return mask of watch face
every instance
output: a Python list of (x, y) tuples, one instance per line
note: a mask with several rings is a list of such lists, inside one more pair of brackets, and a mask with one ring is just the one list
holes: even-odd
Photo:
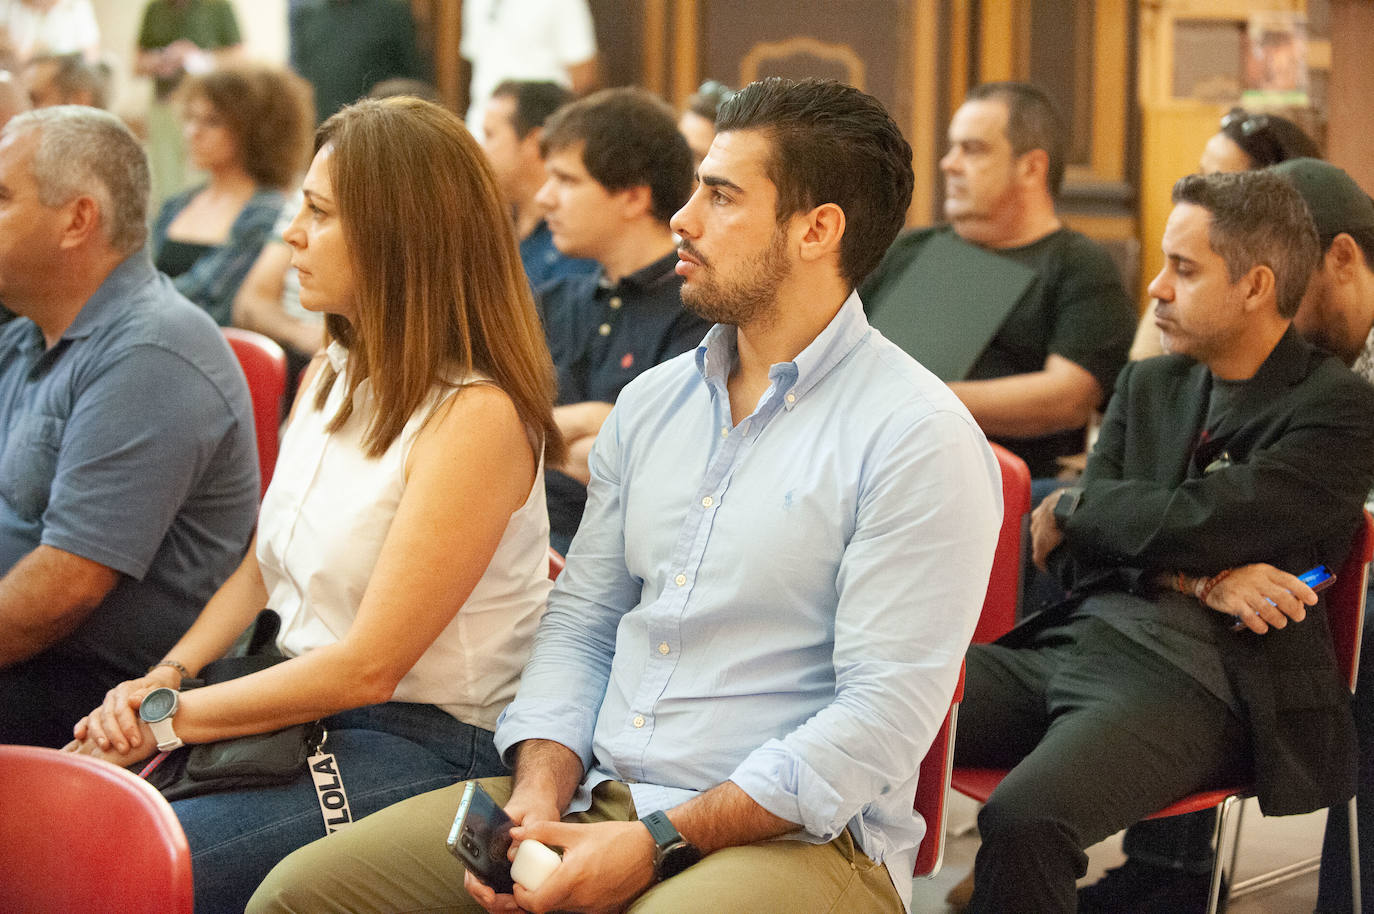
[(139, 712), (141, 718), (146, 722), (154, 722), (164, 720), (173, 713), (176, 708), (178, 699), (177, 693), (171, 689), (165, 687), (156, 689), (146, 695), (141, 704)]
[(683, 841), (663, 849), (656, 869), (659, 879), (667, 879), (678, 874), (702, 859), (701, 851), (694, 845)]

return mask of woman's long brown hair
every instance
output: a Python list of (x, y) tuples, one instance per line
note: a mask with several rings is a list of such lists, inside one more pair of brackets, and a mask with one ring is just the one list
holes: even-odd
[[(327, 428), (337, 432), (351, 416), (354, 391), (365, 378), (371, 381), (377, 410), (362, 440), (370, 457), (383, 454), (437, 387), (474, 373), (485, 375), (510, 396), (524, 424), (542, 445), (549, 464), (561, 462), (567, 449), (552, 417), (556, 377), (517, 248), (513, 225), (485, 156), (458, 117), (440, 106), (411, 97), (362, 101), (335, 114), (318, 129), (316, 149), (331, 146), (330, 178), (352, 264), (357, 299), (354, 324), (337, 315), (326, 316), (326, 331), (350, 350), (345, 396)], [(322, 410), (336, 375), (328, 364), (314, 406)]]

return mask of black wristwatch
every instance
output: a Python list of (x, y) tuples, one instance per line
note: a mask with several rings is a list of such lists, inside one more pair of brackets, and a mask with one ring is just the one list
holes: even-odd
[(1057, 525), (1062, 532), (1069, 519), (1077, 509), (1083, 497), (1083, 488), (1079, 486), (1073, 486), (1063, 489), (1054, 506), (1053, 513)]
[(657, 846), (653, 864), (656, 881), (662, 881), (676, 875), (701, 860), (703, 855), (699, 849), (684, 839), (663, 811), (654, 811), (640, 820), (648, 829)]

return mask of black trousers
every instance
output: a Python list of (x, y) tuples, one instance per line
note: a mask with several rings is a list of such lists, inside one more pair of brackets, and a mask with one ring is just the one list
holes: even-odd
[[(1209, 811), (1165, 819), (1139, 822), (1127, 830), (1122, 850), (1134, 861), (1194, 873), (1210, 873), (1213, 860), (1213, 835), (1217, 813)], [(1357, 687), (1353, 705), (1359, 749), (1358, 788), (1358, 830), (1360, 857), (1362, 909), (1374, 911), (1374, 642), (1367, 608)], [(1349, 818), (1345, 804), (1329, 808), (1323, 844), (1316, 911), (1320, 914), (1348, 914), (1353, 910), (1349, 850)], [(1374, 584), (1367, 595), (1367, 607), (1374, 606)]]
[(109, 688), (131, 677), (126, 671), (116, 670), (93, 660), (78, 662), (44, 653), (0, 671), (0, 743), (32, 745), (60, 748), (72, 740), (72, 729), (78, 720), (102, 703)]
[(966, 686), (956, 740), (956, 764), (1012, 768), (978, 816), (982, 843), (975, 862), (975, 891), (968, 910), (972, 914), (1051, 914), (1076, 910), (1075, 882), (1087, 871), (1085, 849), (1190, 792), (1247, 775), (1251, 766), (1245, 727), (1228, 707), (1175, 667), (1095, 618), (1079, 618), (1041, 633), (1027, 646), (974, 645), (968, 653)]
[[(1374, 635), (1370, 632), (1374, 622), (1370, 607), (1374, 605), (1374, 581), (1372, 579), (1366, 605), (1365, 625), (1356, 691), (1353, 706), (1359, 750), (1357, 793), (1357, 820), (1361, 881), (1361, 908), (1366, 911), (1374, 911)], [(1323, 844), (1317, 907), (1318, 914), (1344, 914), (1353, 910), (1351, 890), (1349, 854), (1349, 820), (1347, 806), (1330, 807)]]

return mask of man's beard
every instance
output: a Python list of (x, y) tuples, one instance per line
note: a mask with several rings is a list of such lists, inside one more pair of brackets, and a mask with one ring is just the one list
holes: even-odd
[[(726, 285), (713, 278), (683, 285), (681, 295), (684, 307), (710, 322), (740, 326), (769, 326), (776, 318), (778, 289), (792, 272), (786, 256), (786, 233), (779, 227), (774, 233), (768, 249), (740, 267), (742, 277)], [(703, 262), (703, 270), (711, 269), (687, 240), (680, 247)]]

